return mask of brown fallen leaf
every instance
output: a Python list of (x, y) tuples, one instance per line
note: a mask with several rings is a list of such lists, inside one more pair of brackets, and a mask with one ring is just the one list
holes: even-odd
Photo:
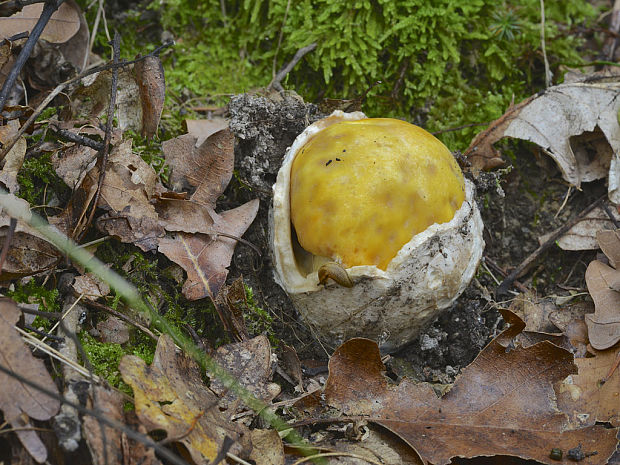
[[(0, 172), (0, 181), (7, 189), (11, 193), (17, 193), (19, 189), (19, 185), (17, 181), (17, 175), (22, 166), (27, 146), (26, 139), (22, 136), (18, 140), (0, 163), (2, 168)], [(6, 145), (12, 142), (20, 128), (19, 120), (9, 120), (6, 125), (0, 127), (0, 143)]]
[(608, 380), (606, 378), (616, 359), (618, 348), (613, 348), (603, 351), (597, 351), (595, 357), (583, 358), (576, 358), (575, 363), (578, 367), (578, 374), (569, 375), (559, 386), (558, 393), (558, 406), (560, 410), (568, 414), (572, 428), (576, 428), (593, 425), (597, 422), (607, 422), (616, 427), (620, 426), (620, 373), (616, 369)]
[(596, 238), (599, 245), (604, 254), (606, 255), (609, 260), (611, 266), (616, 269), (620, 269), (620, 229), (613, 230), (604, 230), (598, 231)]
[[(214, 359), (232, 374), (241, 385), (247, 389), (256, 397), (266, 403), (270, 403), (280, 392), (280, 386), (271, 382), (274, 366), (270, 343), (266, 336), (260, 335), (250, 340), (224, 345), (217, 349)], [(210, 386), (215, 393), (223, 397), (219, 408), (229, 408), (237, 398), (234, 394), (229, 392), (217, 379), (213, 379)]]
[(119, 368), (125, 382), (131, 386), (134, 392), (136, 415), (149, 432), (158, 429), (167, 432), (166, 442), (180, 442), (186, 447), (194, 462), (198, 464), (214, 461), (226, 437), (235, 440), (230, 452), (242, 457), (247, 457), (251, 448), (248, 431), (243, 426), (229, 421), (218, 408), (218, 399), (203, 383), (200, 370), (197, 364), (185, 354), (176, 352), (175, 344), (169, 336), (163, 335), (159, 339), (153, 362), (149, 367), (137, 356), (123, 356)]
[(256, 464), (263, 465), (284, 465), (285, 463), (284, 448), (280, 437), (277, 431), (273, 430), (264, 430), (256, 429), (251, 431), (251, 436), (253, 448), (250, 457)]
[(195, 201), (215, 208), (215, 203), (228, 184), (232, 176), (234, 161), (234, 138), (230, 130), (226, 128), (212, 134), (202, 143), (198, 146), (196, 135), (186, 134), (167, 141), (161, 145), (166, 159), (166, 163), (171, 167), (170, 181), (175, 191), (179, 191), (184, 189), (197, 188), (192, 198)]
[(142, 123), (141, 132), (142, 136), (151, 139), (157, 132), (157, 130), (164, 105), (165, 93), (165, 79), (163, 66), (158, 56), (149, 56), (134, 65), (134, 70), (139, 91), (142, 110)]
[[(78, 32), (80, 25), (79, 17), (80, 9), (73, 0), (64, 2), (52, 16), (40, 37), (42, 39), (52, 43), (62, 43), (67, 41)], [(0, 37), (7, 38), (25, 31), (30, 32), (37, 22), (43, 10), (43, 3), (37, 3), (24, 6), (22, 10), (9, 17), (0, 17)]]
[[(61, 256), (55, 247), (46, 240), (35, 230), (22, 222), (18, 222), (15, 231), (11, 239), (7, 257), (0, 272), (0, 280), (8, 280), (20, 277), (29, 276), (48, 270), (57, 264)], [(10, 227), (10, 218), (4, 213), (0, 213), (0, 250), (4, 244)], [(30, 208), (28, 202), (9, 193), (7, 197), (24, 211), (28, 212)]]
[[(42, 463), (47, 460), (47, 450), (30, 422), (30, 418), (41, 421), (48, 420), (58, 412), (60, 405), (59, 401), (44, 394), (18, 381), (4, 372), (0, 372), (0, 409), (3, 413), (5, 421), (11, 424), (24, 447), (37, 462)], [(3, 297), (0, 301), (0, 364), (5, 368), (14, 372), (52, 392), (58, 394), (56, 386), (46, 369), (42, 360), (35, 358), (22, 341), (14, 326), (19, 320), (21, 313), (14, 302)]]
[(207, 119), (202, 119), (198, 120), (188, 119), (184, 121), (188, 133), (196, 138), (195, 146), (199, 147), (208, 137), (217, 132), (228, 127), (228, 121), (226, 118), (214, 116), (214, 117)]
[[(597, 83), (573, 82), (552, 87), (508, 109), (508, 111), (474, 139), (465, 153), (475, 167), (481, 169), (490, 169), (498, 165), (498, 153), (492, 144), (504, 137), (512, 137), (534, 142), (556, 161), (565, 180), (579, 188), (582, 182), (608, 177), (609, 181), (609, 197), (615, 204), (620, 203), (620, 147), (619, 126), (617, 118), (620, 102), (616, 97), (620, 84), (617, 80), (613, 82)], [(590, 157), (590, 152), (597, 153), (596, 157)]]
[[(196, 300), (207, 297), (215, 298), (223, 285), (228, 273), (228, 269), (237, 241), (229, 237), (221, 236), (216, 239), (204, 234), (190, 234), (179, 232), (174, 235), (170, 234), (163, 238), (159, 239), (159, 251), (164, 254), (172, 261), (181, 266), (187, 273), (188, 277), (183, 286), (183, 295), (190, 300)], [(217, 216), (214, 226), (216, 232), (240, 238), (252, 222), (258, 210), (259, 200), (255, 199), (232, 210), (226, 211)]]
[(595, 304), (595, 313), (585, 315), (585, 319), (588, 329), (588, 337), (593, 348), (600, 350), (607, 349), (620, 341), (620, 293), (612, 288), (612, 283), (616, 281), (620, 275), (620, 270), (616, 270), (596, 260), (589, 264), (585, 275), (587, 287)]
[(527, 348), (507, 345), (524, 326), (516, 317), (504, 314), (516, 323), (489, 344), (469, 366), (465, 368), (450, 390), (439, 399), (429, 383), (416, 384), (406, 378), (397, 385), (393, 385), (383, 374), (385, 370), (378, 347), (375, 342), (365, 339), (354, 339), (346, 342), (336, 350), (329, 363), (329, 375), (324, 394), (326, 404), (338, 409), (347, 415), (363, 415), (397, 434), (411, 445), (425, 461), (438, 465), (448, 464), (453, 456), (466, 458), (494, 455), (506, 455), (536, 460), (543, 463), (569, 463), (568, 459), (557, 461), (549, 457), (550, 448), (557, 447), (567, 450), (581, 444), (585, 451), (596, 451), (597, 455), (584, 458), (582, 464), (603, 464), (616, 448), (616, 430), (595, 426), (570, 430), (566, 415), (558, 412), (554, 401), (555, 395), (553, 386), (576, 371), (570, 353), (546, 341)]

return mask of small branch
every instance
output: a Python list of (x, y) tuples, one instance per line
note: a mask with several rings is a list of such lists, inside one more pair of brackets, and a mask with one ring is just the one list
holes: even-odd
[(54, 125), (51, 125), (51, 129), (62, 139), (81, 145), (89, 147), (99, 151), (103, 150), (104, 146), (104, 143), (96, 141), (86, 136), (74, 133), (68, 130), (60, 128)]
[(83, 304), (95, 309), (103, 311), (120, 319), (142, 331), (149, 337), (155, 341), (158, 341), (158, 337), (149, 329), (141, 324), (133, 320), (124, 314), (113, 309), (112, 308), (86, 298), (83, 300)]
[(313, 50), (317, 47), (317, 43), (313, 43), (309, 45), (298, 50), (291, 61), (278, 71), (276, 75), (267, 87), (267, 89), (274, 89), (280, 91), (284, 90), (281, 84), (281, 82), (294, 67), (305, 55)]
[(3, 110), (10, 92), (20, 74), (23, 67), (30, 56), (35, 45), (53, 14), (63, 2), (65, 0), (46, 0), (43, 10), (36, 24), (31, 31), (27, 41), (22, 49), (15, 62), (8, 74), (0, 91), (0, 111)]
[[(91, 204), (91, 210), (86, 223), (83, 228), (80, 236), (80, 240), (87, 231), (89, 226), (92, 222), (98, 203), (105, 178), (106, 173), (113, 122), (115, 110), (118, 85), (118, 67), (112, 71), (112, 80), (111, 84), (109, 106), (108, 106), (106, 126), (102, 152), (101, 157), (101, 163), (97, 189)], [(113, 64), (118, 64), (120, 56), (120, 34), (116, 31), (115, 33), (112, 45), (113, 51)]]
[(601, 204), (607, 195), (603, 195), (590, 205), (584, 209), (581, 213), (565, 224), (551, 233), (550, 237), (524, 260), (523, 262), (508, 275), (496, 290), (496, 295), (498, 296), (506, 294), (508, 290), (519, 276), (530, 268), (540, 256), (544, 252), (554, 244), (556, 240), (562, 236), (571, 229), (574, 225), (583, 220), (583, 218)]

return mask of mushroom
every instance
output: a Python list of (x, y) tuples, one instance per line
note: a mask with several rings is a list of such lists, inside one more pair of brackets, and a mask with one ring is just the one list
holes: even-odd
[(352, 337), (366, 337), (376, 340), (384, 352), (395, 351), (412, 340), (462, 293), (475, 273), (483, 251), (482, 221), (474, 200), (474, 186), (463, 175), (451, 152), (436, 138), (421, 128), (400, 120), (383, 118), (367, 118), (362, 112), (346, 113), (335, 111), (332, 115), (309, 126), (294, 142), (286, 154), (275, 182), (271, 223), (271, 241), (276, 281), (282, 286), (305, 321), (323, 341), (337, 345)]

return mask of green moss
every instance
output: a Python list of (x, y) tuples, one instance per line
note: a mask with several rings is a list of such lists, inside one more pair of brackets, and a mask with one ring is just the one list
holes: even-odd
[(280, 344), (273, 328), (273, 318), (269, 313), (269, 312), (258, 306), (258, 305), (254, 298), (253, 291), (250, 287), (244, 284), (247, 305), (243, 313), (244, 321), (251, 336), (255, 336), (261, 334), (265, 334), (269, 339), (272, 345), (276, 347)]
[(68, 200), (71, 192), (64, 182), (57, 176), (51, 162), (51, 153), (44, 153), (38, 156), (26, 158), (17, 176), (17, 180), (19, 184), (20, 188), (18, 196), (26, 200), (32, 205), (42, 205), (46, 202), (49, 202), (49, 197), (53, 195), (61, 198), (61, 202)]
[[(487, 0), (472, 0), (467, 2), (412, 0), (358, 0), (350, 2), (335, 2), (328, 0), (302, 0), (292, 3), (287, 0), (242, 0), (222, 2), (215, 0), (157, 0), (150, 3), (150, 19), (158, 16), (162, 27), (178, 40), (175, 49), (164, 54), (169, 103), (179, 103), (192, 96), (217, 105), (225, 104), (228, 95), (265, 86), (271, 80), (274, 67), (278, 69), (292, 58), (298, 49), (313, 42), (319, 44), (291, 72), (285, 84), (310, 101), (321, 96), (348, 98), (361, 94), (376, 81), (383, 81), (371, 93), (364, 109), (370, 116), (401, 116), (426, 126), (432, 131), (491, 120), (501, 115), (513, 98), (517, 101), (544, 87), (544, 68), (540, 40), (540, 2), (536, 0), (518, 0), (510, 3)], [(548, 59), (557, 77), (561, 63), (583, 63), (578, 51), (582, 40), (575, 32), (575, 26), (594, 20), (597, 10), (584, 0), (545, 3), (545, 32)], [(144, 24), (144, 9), (126, 17), (123, 50), (143, 53), (157, 46), (157, 34), (131, 33), (131, 24)], [(479, 128), (468, 128), (441, 136), (451, 149), (464, 149)]]
[[(7, 296), (19, 303), (24, 303), (39, 304), (39, 311), (60, 312), (59, 291), (56, 289), (49, 289), (42, 285), (38, 284), (37, 279), (31, 279), (26, 283), (16, 282), (13, 290), (7, 291)], [(33, 322), (32, 326), (38, 328), (43, 328), (44, 331), (49, 330), (52, 326), (51, 320), (43, 318), (37, 316)]]

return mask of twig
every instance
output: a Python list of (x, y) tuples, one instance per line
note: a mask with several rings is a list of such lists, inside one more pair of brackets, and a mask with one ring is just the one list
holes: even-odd
[(148, 336), (157, 342), (158, 338), (151, 330), (139, 323), (131, 319), (127, 316), (122, 313), (115, 310), (107, 306), (91, 300), (87, 298), (83, 300), (83, 304), (96, 309), (101, 310), (120, 319), (137, 328), (144, 332)]
[(605, 212), (609, 218), (612, 223), (613, 223), (615, 228), (620, 228), (620, 224), (611, 211), (605, 203), (602, 203), (602, 208)]
[(492, 123), (490, 122), (486, 122), (482, 123), (474, 123), (463, 125), (456, 127), (446, 129), (434, 132), (432, 132), (433, 135), (437, 135), (445, 133), (457, 131), (463, 129), (480, 126), (487, 126)]
[(354, 458), (365, 461), (374, 465), (382, 465), (382, 462), (362, 456), (362, 455), (346, 452), (324, 452), (326, 453), (321, 453), (302, 458), (293, 463), (292, 465), (299, 465), (305, 462), (325, 457), (349, 457)]
[(58, 342), (64, 342), (64, 337), (62, 337), (49, 333), (47, 333), (38, 329), (33, 327), (33, 326), (28, 324), (24, 324), (24, 328), (28, 330), (46, 338), (48, 338)]
[(496, 290), (496, 296), (504, 295), (520, 275), (528, 270), (532, 266), (542, 253), (552, 246), (558, 238), (562, 236), (576, 224), (603, 202), (607, 195), (603, 195), (590, 205), (584, 209), (581, 213), (565, 224), (551, 233), (548, 239), (533, 252), (516, 268), (508, 275)]
[(246, 245), (256, 252), (260, 258), (262, 256), (260, 249), (257, 246), (246, 240), (240, 237), (233, 235), (221, 232), (215, 232), (214, 234), (216, 241), (218, 236), (221, 236), (233, 239)]
[(35, 383), (1, 364), (0, 365), (0, 372), (5, 373), (21, 383), (39, 391), (49, 397), (78, 410), (81, 414), (91, 416), (108, 426), (121, 431), (133, 440), (141, 443), (148, 447), (152, 448), (160, 455), (176, 465), (186, 465), (188, 464), (166, 448), (158, 444), (147, 436), (139, 433), (129, 428), (120, 422), (102, 415), (98, 410), (89, 409), (77, 403), (72, 402), (68, 400), (61, 395)]
[(103, 150), (104, 144), (101, 142), (96, 141), (86, 136), (74, 133), (68, 130), (60, 128), (54, 125), (51, 125), (50, 128), (62, 139), (92, 148), (99, 151)]
[(546, 52), (545, 37), (545, 9), (544, 0), (540, 0), (541, 18), (541, 43), (544, 63), (545, 69), (545, 82), (546, 88), (551, 86), (552, 75), (550, 69), (548, 60)]
[(34, 122), (43, 111), (52, 101), (56, 97), (68, 86), (86, 77), (96, 73), (112, 69), (117, 69), (131, 65), (141, 61), (148, 57), (158, 55), (163, 49), (173, 45), (175, 42), (169, 41), (158, 47), (150, 53), (144, 56), (128, 61), (123, 60), (118, 63), (109, 63), (92, 68), (58, 85), (41, 103), (22, 126), (15, 136), (11, 140), (5, 144), (0, 152), (0, 160), (3, 159), (19, 139)]
[(610, 26), (608, 32), (612, 36), (607, 38), (603, 47), (603, 52), (608, 60), (613, 61), (613, 59), (618, 42), (618, 32), (620, 29), (620, 0), (615, 0), (611, 13)]
[(22, 313), (31, 314), (47, 319), (58, 319), (62, 317), (62, 313), (58, 312), (49, 312), (41, 311), (23, 307), (18, 304), (18, 308)]
[(305, 55), (313, 50), (317, 47), (317, 43), (313, 43), (298, 50), (291, 61), (282, 68), (278, 72), (267, 87), (269, 89), (274, 89), (280, 91), (284, 90), (281, 84), (281, 82), (286, 76), (293, 68)]
[(24, 6), (39, 3), (43, 3), (47, 0), (9, 0), (0, 4), (0, 16), (7, 17), (12, 15), (22, 10)]
[[(90, 213), (79, 237), (81, 239), (87, 231), (94, 217), (103, 186), (107, 169), (109, 150), (116, 102), (118, 83), (118, 70), (117, 68), (112, 71), (112, 78), (109, 103), (107, 113), (107, 117), (101, 162), (98, 183), (93, 200), (92, 200)], [(120, 35), (116, 30), (112, 44), (113, 52), (113, 64), (118, 64), (120, 56)]]
[[(36, 24), (33, 28), (25, 44), (8, 74), (0, 91), (0, 112), (4, 109), (8, 96), (21, 72), (23, 67), (30, 56), (35, 45), (54, 12), (57, 10), (64, 0), (46, 0), (41, 14)], [(4, 159), (4, 154), (0, 159)]]

